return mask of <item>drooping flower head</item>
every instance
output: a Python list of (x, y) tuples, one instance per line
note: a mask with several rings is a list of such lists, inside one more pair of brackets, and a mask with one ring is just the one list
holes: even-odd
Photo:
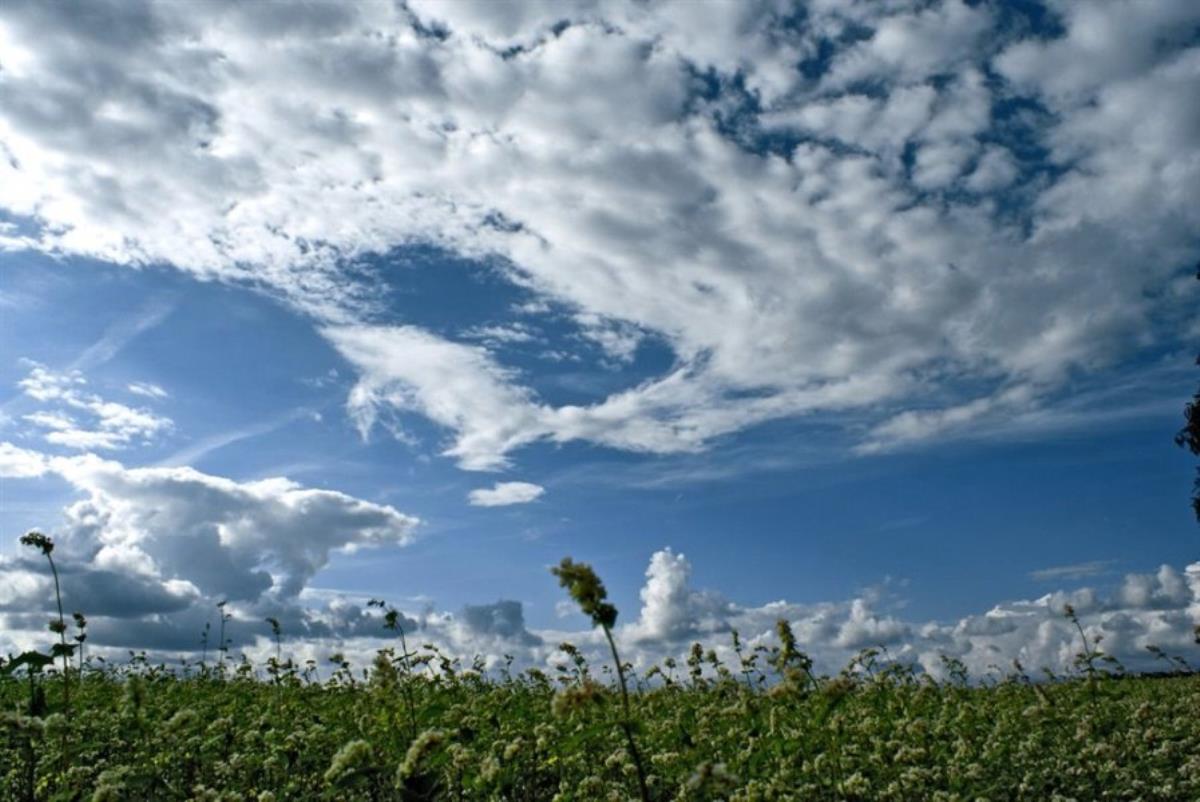
[(617, 616), (617, 608), (606, 601), (607, 593), (602, 582), (590, 566), (584, 563), (575, 563), (570, 557), (565, 557), (558, 566), (550, 570), (559, 580), (560, 584), (579, 605), (583, 613), (591, 618), (594, 625), (610, 628), (614, 626)]
[(40, 549), (43, 554), (48, 556), (54, 550), (54, 544), (51, 538), (35, 530), (31, 530), (19, 538), (22, 545), (34, 547)]

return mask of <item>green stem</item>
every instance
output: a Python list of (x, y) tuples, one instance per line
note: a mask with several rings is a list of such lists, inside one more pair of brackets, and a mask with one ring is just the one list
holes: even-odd
[(62, 649), (63, 673), (64, 706), (69, 716), (70, 710), (69, 683), (69, 660), (65, 633), (66, 629), (62, 603), (59, 578), (55, 564), (48, 551), (46, 556), (51, 568), (54, 581), (58, 614), (59, 632)]
[(404, 630), (402, 625), (398, 625), (398, 632), (400, 637), (402, 650), (402, 665), (404, 669), (404, 675), (402, 686), (408, 710), (411, 740), (415, 740), (418, 734), (415, 702), (413, 696), (413, 690), (410, 685), (412, 675)]
[(634, 738), (631, 713), (627, 687), (624, 671), (611, 630), (608, 626), (602, 626), (616, 665), (619, 684), (622, 699), (623, 715), (621, 727), (625, 735), (628, 747), (636, 769), (641, 799), (645, 802), (650, 802), (651, 798), (648, 788), (643, 763)]

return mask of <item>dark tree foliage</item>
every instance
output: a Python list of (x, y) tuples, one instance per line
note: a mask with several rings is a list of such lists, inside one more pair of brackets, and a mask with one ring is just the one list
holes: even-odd
[[(1200, 389), (1198, 389), (1192, 400), (1186, 404), (1184, 412), (1185, 420), (1185, 426), (1174, 436), (1177, 444), (1189, 450), (1195, 455), (1200, 456)], [(1200, 467), (1198, 467), (1192, 500), (1192, 505), (1198, 521), (1200, 521)], [(1196, 364), (1200, 364), (1199, 358)]]
[[(1176, 444), (1189, 450), (1193, 455), (1200, 456), (1200, 389), (1199, 388), (1190, 402), (1186, 404), (1184, 411), (1185, 425), (1175, 436)], [(1200, 468), (1198, 466), (1192, 501), (1192, 505), (1198, 521), (1200, 521)], [(1198, 266), (1197, 279), (1200, 279), (1200, 268)], [(1200, 365), (1200, 357), (1197, 357), (1197, 364)]]

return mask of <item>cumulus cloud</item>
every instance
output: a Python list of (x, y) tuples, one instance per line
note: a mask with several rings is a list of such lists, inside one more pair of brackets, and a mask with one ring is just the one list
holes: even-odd
[[(45, 408), (23, 416), (23, 420), (41, 430), (43, 439), (48, 443), (76, 450), (117, 450), (136, 443), (149, 442), (173, 429), (173, 420), (143, 408), (137, 408), (103, 398), (97, 394), (86, 391), (87, 381), (79, 371), (56, 372), (36, 363), (30, 363), (29, 374), (17, 384), (28, 398), (46, 404)], [(138, 392), (131, 386), (129, 391), (142, 395), (152, 395), (147, 391)]]
[[(713, 591), (691, 587), (691, 563), (682, 555), (665, 548), (650, 557), (638, 616), (614, 630), (623, 656), (642, 671), (667, 657), (681, 658), (694, 642), (736, 665), (731, 632), (737, 630), (746, 650), (776, 645), (775, 622), (786, 620), (820, 672), (837, 673), (862, 649), (879, 649), (884, 657), (939, 677), (944, 673), (943, 655), (960, 659), (976, 679), (1010, 670), (1015, 659), (1030, 672), (1069, 672), (1081, 647), (1078, 630), (1063, 614), (1064, 604), (1072, 604), (1090, 641), (1134, 671), (1158, 669), (1149, 645), (1196, 664), (1194, 627), (1200, 626), (1200, 562), (1180, 570), (1164, 565), (1152, 574), (1128, 574), (1110, 593), (1091, 587), (1048, 593), (1036, 599), (1002, 602), (983, 612), (947, 622), (904, 618), (901, 602), (876, 587), (846, 600), (800, 604), (780, 600), (757, 606), (740, 605)], [(122, 554), (114, 553), (131, 538), (111, 530), (117, 524), (92, 508), (102, 506), (93, 497), (68, 511), (67, 525), (58, 532), (67, 605), (88, 613), (96, 649), (150, 649), (161, 655), (199, 652), (199, 634), (212, 618), (212, 603), (234, 588), (214, 583), (211, 574), (198, 566), (177, 567), (145, 533)], [(263, 659), (274, 651), (263, 616), (281, 620), (290, 656), (323, 660), (335, 651), (364, 666), (393, 633), (384, 629), (381, 615), (355, 595), (315, 589), (279, 592), (290, 583), (275, 581), (275, 564), (296, 545), (253, 545), (267, 582), (242, 573), (243, 599), (229, 602), (235, 618), (230, 630), (239, 649)], [(566, 659), (557, 644), (573, 642), (596, 665), (608, 660), (604, 637), (595, 629), (530, 629), (521, 601), (504, 599), (493, 603), (467, 604), (456, 614), (429, 606), (401, 612), (398, 621), (408, 636), (433, 645), (465, 665), (551, 668)], [(0, 644), (20, 649), (37, 642), (53, 603), (49, 575), (34, 554), (0, 559), (0, 617), (5, 625)], [(366, 519), (390, 521), (384, 542), (405, 542), (412, 519), (336, 494), (323, 503), (341, 512), (319, 516), (325, 522), (344, 514), (358, 527)], [(190, 477), (211, 487), (208, 498), (220, 499), (222, 492), (255, 497), (254, 505), (286, 504), (276, 493), (325, 491), (282, 490)], [(379, 535), (319, 537), (314, 560), (321, 562), (326, 549), (365, 542), (380, 543)], [(71, 470), (121, 472), (111, 465), (66, 466), (83, 458), (53, 458), (46, 469), (67, 476)], [(213, 563), (210, 551), (186, 545), (172, 547)], [(296, 535), (296, 521), (276, 523), (275, 533)], [(229, 551), (246, 554), (246, 546), (230, 542)], [(96, 543), (113, 547), (102, 560)], [(124, 503), (137, 503), (126, 493)]]
[[(1177, 336), (1162, 326), (1195, 299), (1160, 291), (1197, 253), (1200, 120), (1195, 91), (1200, 51), (1191, 35), (1200, 11), (1188, 0), (1050, 5), (1055, 31), (1032, 31), (1021, 9), (964, 3), (812, 4), (802, 16), (784, 0), (715, 4), (698, 16), (688, 5), (611, 2), (303, 5), (282, 16), (254, 4), (145, 2), (92, 4), (84, 16), (50, 3), (9, 2), (0, 9), (0, 205), (28, 231), (0, 243), (133, 264), (168, 263), (197, 275), (266, 288), (306, 311), (361, 374), (349, 406), (364, 430), (388, 410), (417, 411), (451, 433), (446, 454), (470, 469), (502, 467), (512, 452), (535, 441), (580, 439), (622, 449), (663, 453), (696, 450), (723, 434), (778, 417), (853, 411), (882, 444), (958, 436), (971, 416), (1003, 418), (1054, 400), (1068, 374), (1102, 369), (1138, 347)], [(355, 259), (414, 244), (434, 244), (485, 264), (559, 310), (619, 365), (650, 334), (674, 351), (675, 363), (664, 375), (585, 406), (552, 407), (491, 352), (409, 325), (389, 325), (370, 271)], [(463, 333), (479, 343), (516, 342), (517, 328)], [(369, 340), (411, 350), (413, 364), (377, 353)]]
[(798, 605), (781, 600), (757, 607), (741, 606), (714, 593), (691, 588), (689, 561), (668, 549), (653, 554), (642, 591), (642, 611), (638, 620), (618, 629), (627, 649), (640, 666), (683, 652), (694, 640), (728, 658), (732, 656), (729, 629), (737, 629), (746, 644), (775, 644), (774, 623), (781, 619), (789, 621), (801, 645), (823, 671), (837, 672), (862, 648), (885, 648), (889, 657), (938, 676), (943, 670), (942, 655), (957, 657), (978, 679), (996, 670), (1008, 671), (1016, 659), (1033, 672), (1045, 668), (1060, 673), (1069, 670), (1080, 647), (1078, 631), (1063, 615), (1064, 604), (1072, 603), (1090, 640), (1132, 669), (1152, 669), (1155, 659), (1145, 647), (1153, 645), (1196, 662), (1194, 627), (1200, 624), (1200, 562), (1181, 571), (1165, 565), (1153, 574), (1130, 574), (1109, 594), (1087, 587), (1050, 593), (1033, 600), (1000, 603), (987, 612), (948, 622), (913, 620), (902, 617), (900, 600), (890, 600), (877, 588), (845, 601)]
[(690, 585), (691, 565), (684, 555), (665, 549), (654, 554), (646, 571), (646, 582), (640, 592), (642, 606), (639, 618), (630, 631), (640, 642), (677, 642), (683, 639), (727, 631), (729, 617), (735, 608), (716, 593), (696, 591)]
[[(143, 636), (149, 646), (176, 643), (184, 633), (192, 645), (217, 600), (227, 600), (240, 616), (283, 615), (302, 624), (299, 597), (315, 573), (327, 564), (332, 553), (371, 547), (407, 545), (413, 538), (419, 520), (385, 505), (374, 504), (336, 491), (306, 488), (282, 477), (243, 483), (185, 468), (131, 468), (95, 456), (51, 457), (3, 443), (0, 447), (0, 470), (5, 477), (26, 478), (49, 474), (63, 479), (82, 497), (65, 509), (63, 523), (54, 529), (66, 605), (91, 615), (127, 621), (125, 640), (131, 643)], [(21, 555), (0, 558), (0, 575), (7, 592), (0, 594), (0, 608), (9, 613), (46, 609), (52, 602), (52, 582), (40, 560)], [(111, 622), (101, 625), (116, 630), (121, 627)]]
[(528, 645), (540, 644), (543, 640), (526, 629), (522, 602), (511, 600), (502, 600), (493, 604), (473, 605), (465, 605), (461, 614), (461, 622), (471, 635), (486, 637), (492, 637)]
[(481, 488), (473, 490), (468, 494), (469, 503), (474, 506), (491, 507), (530, 503), (541, 497), (545, 491), (544, 487), (536, 484), (525, 482), (498, 482), (491, 488)]
[[(781, 600), (758, 606), (739, 605), (714, 592), (690, 586), (691, 565), (684, 556), (665, 548), (651, 556), (641, 594), (642, 606), (638, 618), (615, 629), (623, 655), (642, 671), (667, 657), (681, 658), (695, 642), (729, 662), (736, 661), (730, 630), (737, 630), (746, 649), (776, 645), (775, 625), (778, 620), (788, 620), (802, 649), (813, 657), (820, 672), (838, 672), (862, 649), (880, 649), (887, 660), (896, 660), (938, 677), (944, 675), (943, 655), (960, 659), (976, 679), (1012, 670), (1014, 659), (1033, 674), (1045, 669), (1061, 674), (1072, 670), (1074, 657), (1081, 649), (1078, 630), (1063, 614), (1064, 604), (1072, 603), (1090, 641), (1134, 671), (1162, 668), (1146, 647), (1153, 645), (1196, 664), (1194, 627), (1200, 624), (1200, 563), (1180, 571), (1167, 565), (1152, 574), (1130, 574), (1109, 593), (1088, 587), (1050, 593), (1036, 599), (998, 603), (988, 611), (948, 622), (909, 619), (901, 615), (902, 603), (876, 587), (844, 601), (797, 604)], [(556, 664), (565, 658), (551, 646), (565, 640), (578, 645), (592, 661), (605, 661), (605, 644), (594, 630), (532, 630), (542, 642), (517, 649), (523, 637), (515, 626), (507, 647), (522, 661), (535, 665)], [(462, 640), (460, 627), (456, 646), (469, 659), (471, 645), (484, 651), (500, 645), (485, 639)], [(493, 612), (471, 614), (484, 622), (478, 627), (488, 633)], [(494, 666), (501, 658), (493, 651), (487, 661)]]

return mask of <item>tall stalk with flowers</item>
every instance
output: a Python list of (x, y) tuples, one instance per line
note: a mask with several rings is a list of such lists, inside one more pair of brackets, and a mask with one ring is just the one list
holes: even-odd
[(590, 565), (574, 562), (570, 557), (566, 557), (551, 571), (596, 627), (601, 627), (610, 649), (616, 668), (622, 702), (622, 717), (620, 723), (630, 754), (635, 766), (641, 799), (645, 802), (651, 801), (644, 767), (634, 734), (635, 726), (632, 716), (624, 668), (612, 634), (618, 612), (614, 605), (607, 601), (607, 590)]
[(54, 549), (53, 540), (44, 534), (32, 529), (20, 538), (20, 544), (39, 549), (48, 561), (53, 576), (58, 617), (50, 622), (49, 630), (59, 635), (60, 643), (55, 645), (52, 650), (52, 656), (61, 657), (63, 664), (63, 685), (64, 707), (69, 714), (70, 708), (69, 679), (70, 664), (69, 659), (74, 650), (67, 642), (66, 635), (67, 628), (63, 610), (60, 581), (55, 563), (51, 555)]

